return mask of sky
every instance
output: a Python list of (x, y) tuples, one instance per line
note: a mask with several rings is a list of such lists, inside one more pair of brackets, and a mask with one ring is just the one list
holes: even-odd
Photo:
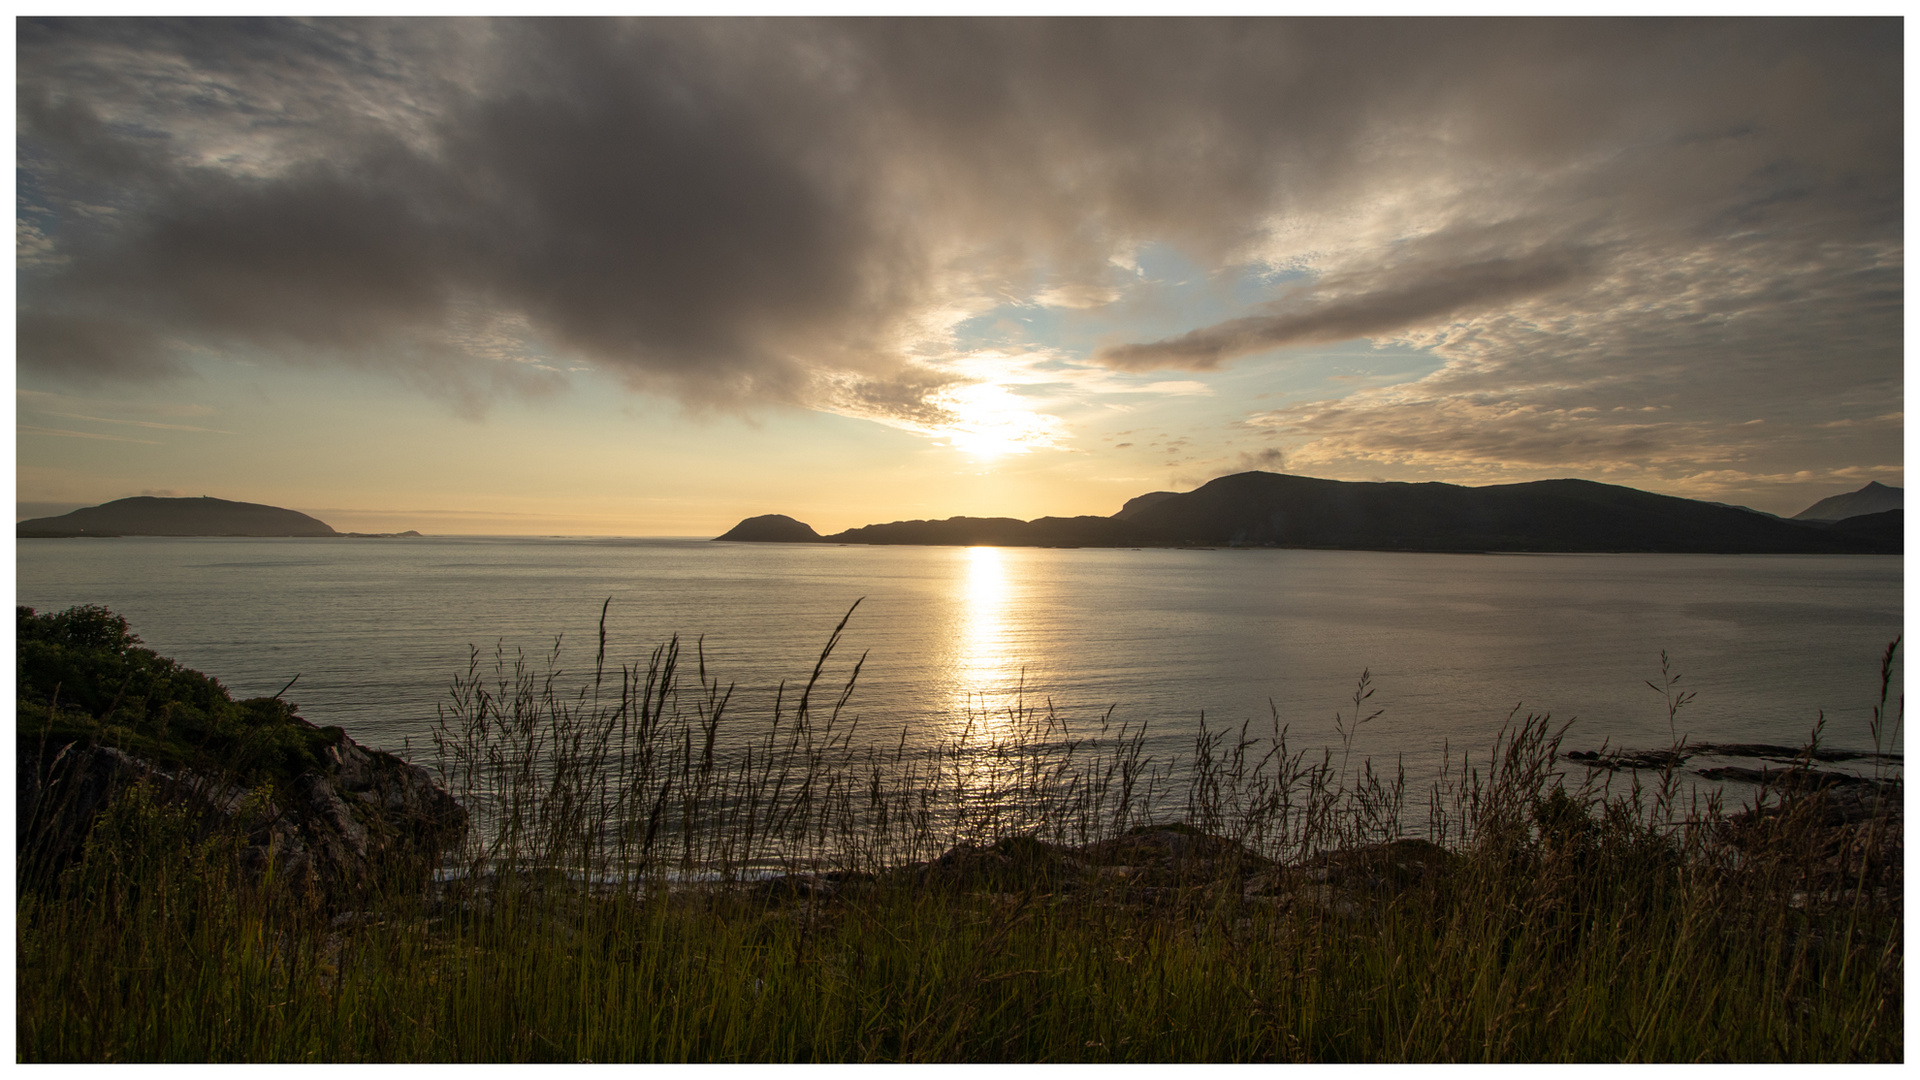
[(784, 512), (825, 532), (911, 517), (1113, 514), (1130, 497), (1254, 469), (1339, 479), (1493, 484), (1573, 477), (1788, 514), (1872, 480), (1903, 487), (1902, 29), (1898, 20), (1074, 20), (204, 21), (19, 19), (16, 40), (16, 497), (22, 519), (138, 494), (211, 496), (297, 508), (346, 531), (711, 537), (749, 515)]

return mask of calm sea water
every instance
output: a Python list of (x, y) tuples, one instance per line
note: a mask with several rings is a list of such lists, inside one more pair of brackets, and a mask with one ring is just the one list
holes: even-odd
[(18, 541), (17, 602), (44, 610), (97, 602), (125, 615), (153, 649), (219, 678), (239, 696), (271, 695), (298, 674), (288, 695), (314, 723), (338, 724), (370, 746), (421, 748), (451, 680), (466, 670), (470, 647), (543, 655), (561, 638), (563, 668), (590, 673), (601, 602), (611, 598), (607, 624), (612, 659), (633, 662), (673, 634), (702, 641), (708, 669), (736, 683), (746, 725), (780, 681), (803, 682), (837, 620), (860, 599), (827, 679), (837, 684), (863, 652), (867, 659), (850, 706), (866, 732), (921, 741), (952, 732), (968, 712), (1004, 710), (1018, 693), (1075, 721), (1147, 723), (1157, 752), (1182, 752), (1201, 720), (1269, 731), (1276, 712), (1297, 743), (1328, 744), (1364, 669), (1375, 689), (1354, 753), (1407, 761), (1411, 779), (1429, 773), (1444, 749), (1481, 758), (1515, 709), (1575, 720), (1567, 747), (1666, 745), (1667, 709), (1646, 680), (1660, 680), (1662, 650), (1694, 699), (1677, 723), (1693, 740), (1798, 743), (1824, 710), (1829, 744), (1866, 749), (1881, 651), (1903, 626), (1902, 560), (1897, 556), (1469, 555), (1269, 550), (1140, 550), (744, 545), (697, 541), (462, 537), (405, 540), (145, 538)]

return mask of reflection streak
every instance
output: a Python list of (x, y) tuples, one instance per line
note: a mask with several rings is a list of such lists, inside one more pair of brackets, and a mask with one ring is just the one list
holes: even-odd
[(993, 547), (966, 548), (967, 568), (961, 587), (960, 608), (955, 627), (955, 644), (950, 672), (951, 700), (956, 713), (965, 713), (970, 707), (990, 711), (989, 700), (1014, 688), (1019, 674), (1011, 646), (1009, 602), (1011, 595), (1001, 549)]

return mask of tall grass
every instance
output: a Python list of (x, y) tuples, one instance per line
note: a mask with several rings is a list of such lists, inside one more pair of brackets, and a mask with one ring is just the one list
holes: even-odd
[[(1367, 679), (1338, 721), (1338, 750), (1299, 750), (1283, 725), (1198, 732), (1184, 760), (1151, 760), (1142, 729), (1104, 717), (1083, 724), (1024, 702), (963, 717), (952, 735), (926, 746), (860, 734), (848, 708), (860, 667), (834, 658), (844, 619), (806, 680), (780, 691), (770, 715), (741, 721), (728, 686), (674, 640), (635, 664), (609, 664), (603, 631), (592, 669), (569, 681), (559, 656), (475, 655), (450, 692), (434, 742), (443, 777), (477, 822), (430, 890), (375, 893), (345, 911), (239, 871), (232, 837), (204, 836), (183, 813), (137, 787), (101, 816), (77, 865), (20, 895), (18, 1040), (26, 1060), (477, 1061), (1488, 1061), (1899, 1060), (1903, 1054), (1899, 817), (1890, 804), (1865, 825), (1831, 826), (1820, 798), (1776, 800), (1745, 818), (1678, 798), (1674, 778), (1616, 793), (1574, 782), (1556, 766), (1560, 730), (1544, 717), (1514, 716), (1486, 759), (1452, 768), (1423, 794), (1351, 755), (1351, 733), (1366, 721)], [(1883, 690), (1875, 733), (1892, 724)]]

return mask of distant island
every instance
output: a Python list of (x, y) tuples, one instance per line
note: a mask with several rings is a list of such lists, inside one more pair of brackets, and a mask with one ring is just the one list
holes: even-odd
[(760, 542), (817, 542), (823, 539), (809, 526), (785, 515), (770, 514), (745, 519), (723, 536), (714, 538), (718, 540)]
[[(1903, 491), (1873, 483), (1857, 492), (1823, 501), (1791, 520), (1741, 507), (1686, 499), (1582, 480), (1555, 480), (1474, 488), (1442, 483), (1347, 482), (1264, 472), (1246, 472), (1216, 479), (1189, 493), (1155, 492), (1136, 497), (1111, 517), (973, 518), (897, 521), (821, 536), (804, 523), (780, 514), (751, 517), (715, 540), (796, 543), (1109, 547), (1124, 546), (1246, 547), (1475, 552), (1643, 552), (1749, 554), (1830, 553), (1898, 554), (1903, 552), (1903, 509), (1882, 508), (1889, 497), (1899, 506)], [(1877, 508), (1868, 512), (1845, 512), (1853, 505)]]
[(208, 497), (182, 498), (142, 496), (122, 499), (52, 517), (29, 519), (16, 523), (16, 538), (52, 538), (128, 536), (229, 537), (390, 537), (420, 536), (416, 531), (376, 534), (339, 532), (318, 519), (291, 509)]

